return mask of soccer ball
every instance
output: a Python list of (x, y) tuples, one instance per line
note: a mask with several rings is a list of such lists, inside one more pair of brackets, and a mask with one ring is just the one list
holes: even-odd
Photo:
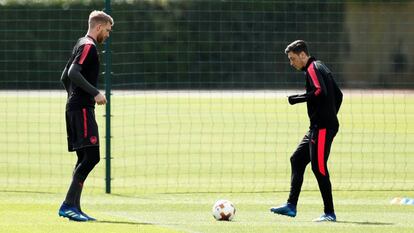
[(219, 221), (230, 221), (234, 218), (236, 210), (232, 202), (231, 202), (227, 200), (219, 200), (213, 205), (212, 212), (212, 213), (215, 219)]

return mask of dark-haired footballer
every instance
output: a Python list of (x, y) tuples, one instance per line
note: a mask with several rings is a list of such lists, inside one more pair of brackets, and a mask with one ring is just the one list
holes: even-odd
[(306, 166), (311, 163), (312, 170), (317, 180), (324, 204), (324, 213), (318, 218), (314, 220), (318, 222), (325, 221), (336, 221), (336, 217), (333, 204), (332, 189), (327, 166), (331, 146), (334, 138), (338, 131), (339, 125), (337, 114), (341, 106), (343, 95), (333, 78), (331, 71), (320, 61), (310, 56), (306, 42), (302, 40), (296, 40), (287, 46), (285, 50), (291, 65), (298, 70), (304, 71), (306, 82), (306, 93), (298, 95), (293, 95), (288, 97), (288, 102), (292, 105), (303, 102), (307, 102), (307, 110), (310, 121), (310, 127), (290, 159), (291, 163), (291, 184), (289, 197), (286, 204), (279, 207), (273, 207), (270, 209), (273, 213), (295, 217), (297, 212), (296, 208), (303, 181), (303, 178)]

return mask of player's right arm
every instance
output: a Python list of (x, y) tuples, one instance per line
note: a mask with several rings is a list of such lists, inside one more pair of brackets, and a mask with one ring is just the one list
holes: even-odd
[(341, 105), (342, 103), (343, 98), (343, 94), (337, 85), (335, 81), (333, 81), (334, 93), (335, 97), (336, 113), (338, 113)]
[(60, 80), (63, 85), (65, 89), (68, 93), (69, 95), (70, 81), (68, 78), (68, 71), (66, 67), (65, 65), (65, 67), (61, 75), (61, 76)]

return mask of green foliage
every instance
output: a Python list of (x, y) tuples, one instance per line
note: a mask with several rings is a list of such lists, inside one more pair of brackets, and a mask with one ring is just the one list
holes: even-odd
[[(335, 54), (340, 48), (327, 41), (340, 41), (340, 33), (334, 33), (342, 30), (342, 14), (330, 14), (331, 11), (340, 12), (342, 4), (317, 3), (293, 3), (274, 1), (203, 1), (129, 1), (113, 2), (112, 11), (115, 22), (112, 47), (113, 56), (114, 88), (129, 88), (150, 89), (157, 88), (180, 89), (192, 88), (199, 89), (240, 89), (257, 88), (264, 89), (300, 86), (282, 73), (291, 71), (283, 51), (287, 43), (299, 37), (311, 41), (312, 51), (328, 60), (333, 70), (338, 71)], [(1, 7), (0, 22), (0, 31), (2, 35), (2, 53), (0, 53), (0, 76), (5, 77), (0, 83), (0, 89), (8, 88), (17, 89), (62, 88), (58, 80), (76, 39), (84, 35), (87, 29), (87, 17), (91, 10), (104, 8), (102, 1), (75, 1), (70, 3), (62, 1), (46, 1), (47, 4), (19, 4), (18, 0)], [(319, 35), (330, 33), (329, 37)], [(316, 20), (317, 24), (309, 23)]]
[(15, 6), (19, 5), (24, 6), (55, 6), (57, 5), (66, 6), (74, 4), (82, 4), (86, 5), (102, 3), (102, 0), (73, 0), (69, 1), (65, 0), (0, 0), (0, 5), (7, 6)]
[[(294, 82), (280, 73), (291, 71), (283, 50), (287, 43), (299, 37), (311, 41), (318, 41), (311, 50), (318, 54), (334, 54), (339, 48), (323, 42), (333, 39), (339, 41), (338, 34), (332, 33), (330, 37), (319, 37), (320, 34), (342, 30), (342, 15), (328, 13), (342, 7), (342, 4), (333, 5), (321, 3), (317, 5), (318, 14), (313, 13), (315, 5), (311, 3), (291, 4), (286, 2), (266, 1), (257, 1), (253, 2), (243, 1), (172, 1), (166, 5), (155, 2), (129, 5), (114, 5), (113, 16), (125, 23), (114, 26), (121, 34), (113, 33), (114, 71), (114, 88), (134, 87), (141, 89), (184, 89), (188, 88), (201, 89), (247, 89), (252, 88), (265, 89), (295, 86)], [(334, 65), (337, 57), (328, 55), (327, 59)], [(318, 24), (305, 23), (314, 21), (318, 21)], [(290, 11), (293, 6), (296, 11)]]

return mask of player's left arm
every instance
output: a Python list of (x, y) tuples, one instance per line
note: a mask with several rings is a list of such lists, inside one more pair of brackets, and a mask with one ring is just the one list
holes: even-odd
[(295, 95), (289, 96), (288, 99), (289, 103), (292, 105), (299, 103), (306, 102), (310, 99), (317, 98), (319, 98), (323, 96), (327, 96), (327, 91), (325, 83), (323, 76), (328, 74), (329, 70), (322, 65), (320, 64), (317, 65), (314, 61), (308, 68), (308, 73), (310, 77), (310, 83), (313, 88), (313, 90), (309, 92), (303, 93), (305, 94)]
[(289, 104), (293, 105), (299, 103), (306, 102), (308, 98), (307, 94), (306, 93), (304, 94), (292, 95), (288, 97), (288, 100)]
[(90, 83), (88, 81), (83, 75), (82, 72), (83, 68), (94, 62), (98, 60), (96, 48), (93, 44), (83, 44), (77, 49), (75, 58), (74, 59), (68, 70), (68, 76), (71, 81), (77, 86), (94, 97), (99, 94), (99, 90)]
[(94, 97), (98, 95), (99, 94), (99, 90), (87, 81), (84, 77), (81, 72), (82, 71), (82, 67), (79, 65), (75, 63), (71, 65), (68, 72), (68, 76), (71, 81), (77, 86)]
[(328, 75), (328, 71), (329, 72), (325, 66), (317, 62), (313, 62), (308, 68), (307, 70), (310, 77), (310, 82), (313, 89), (312, 91), (307, 93), (308, 97), (311, 98), (325, 97), (327, 96), (327, 92), (326, 85), (324, 80), (324, 76)]

